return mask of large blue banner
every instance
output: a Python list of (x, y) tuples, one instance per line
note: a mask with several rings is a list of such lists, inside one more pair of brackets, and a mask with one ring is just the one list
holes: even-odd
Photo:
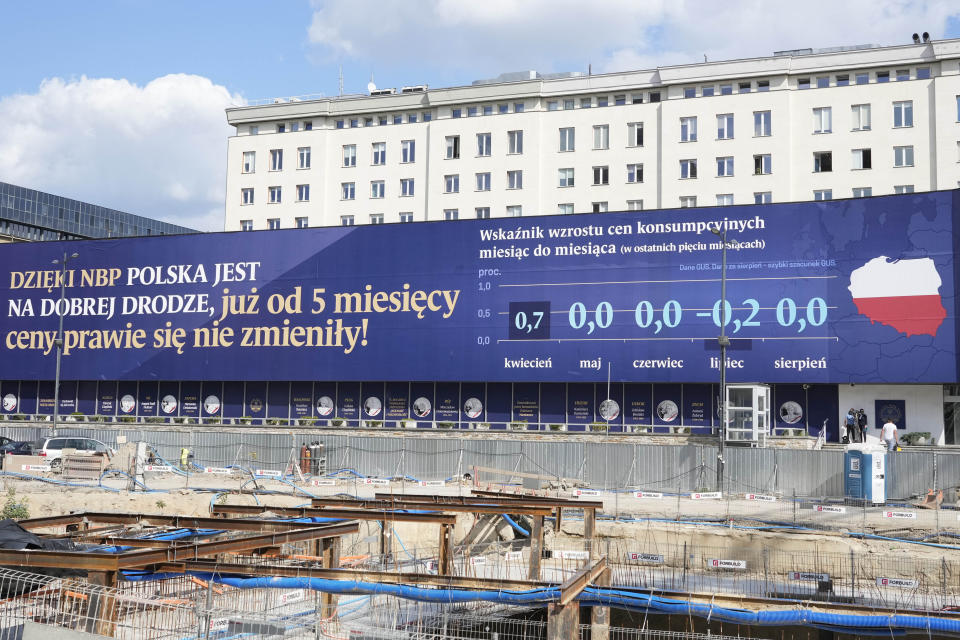
[[(61, 272), (50, 262), (76, 252), (65, 271), (63, 379), (324, 381), (322, 380), (565, 382), (659, 382), (716, 382), (720, 362), (716, 338), (723, 318), (731, 341), (726, 372), (731, 382), (957, 382), (955, 191), (827, 202), (334, 228), (10, 245), (0, 247), (0, 379), (52, 380)], [(727, 305), (720, 310), (721, 240), (714, 230), (727, 234)]]

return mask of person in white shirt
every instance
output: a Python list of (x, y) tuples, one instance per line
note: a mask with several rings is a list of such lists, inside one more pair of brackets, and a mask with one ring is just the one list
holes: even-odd
[(894, 451), (896, 446), (897, 438), (897, 429), (895, 424), (892, 420), (888, 420), (882, 427), (881, 435), (882, 439), (886, 444), (889, 451)]

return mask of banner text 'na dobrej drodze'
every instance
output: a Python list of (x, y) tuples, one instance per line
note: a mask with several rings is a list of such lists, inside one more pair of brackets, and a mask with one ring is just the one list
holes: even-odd
[[(0, 246), (0, 379), (53, 379), (61, 271), (52, 261), (72, 252), (65, 276), (63, 378), (79, 380), (403, 380), (593, 382), (612, 381), (713, 382), (718, 378), (720, 320), (731, 340), (726, 368), (730, 382), (945, 383), (957, 382), (954, 226), (958, 211), (956, 191), (827, 202), (331, 228), (24, 244)], [(715, 228), (725, 231), (728, 245), (727, 305), (720, 309), (721, 244)]]

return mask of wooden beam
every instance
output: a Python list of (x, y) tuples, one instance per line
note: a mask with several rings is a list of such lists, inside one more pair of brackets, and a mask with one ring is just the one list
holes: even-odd
[[(197, 529), (204, 528), (228, 530), (240, 530), (264, 532), (269, 531), (282, 531), (315, 527), (317, 523), (287, 522), (276, 520), (267, 520), (181, 516), (172, 516), (156, 514), (127, 514), (92, 512), (73, 514), (85, 523), (95, 522), (122, 525), (142, 524)], [(18, 521), (26, 530), (56, 526), (55, 522), (51, 525), (52, 517)]]
[(586, 565), (570, 578), (560, 585), (561, 592), (559, 602), (560, 605), (565, 605), (575, 600), (580, 593), (604, 571), (607, 570), (607, 564), (606, 557), (602, 557), (591, 565)]
[(441, 525), (439, 545), (438, 562), (438, 574), (448, 576), (453, 573), (453, 560), (452, 553), (454, 530), (453, 525)]
[[(323, 568), (328, 569), (334, 569), (339, 567), (339, 562), (341, 546), (341, 538), (325, 538), (322, 541)], [(326, 619), (336, 616), (338, 597), (335, 593), (323, 592), (321, 595), (321, 615)]]
[(544, 537), (544, 520), (543, 516), (535, 516), (533, 519), (533, 524), (530, 537), (530, 553), (528, 575), (528, 580), (539, 580)]
[(579, 604), (575, 601), (564, 605), (557, 603), (550, 603), (547, 608), (547, 640), (579, 640)]
[[(482, 504), (462, 504), (448, 503), (438, 504), (414, 501), (384, 500), (349, 500), (333, 498), (313, 498), (312, 503), (314, 507), (337, 507), (344, 509), (356, 509), (385, 511), (410, 508), (423, 510), (429, 507), (438, 512), (501, 514), (508, 508), (510, 513), (524, 515), (551, 515), (552, 511), (548, 505), (526, 505), (510, 503), (509, 506), (486, 502)], [(312, 511), (310, 515), (323, 515)], [(270, 507), (271, 512), (276, 510)]]
[(257, 515), (269, 512), (279, 516), (298, 517), (320, 517), (341, 518), (345, 520), (371, 520), (401, 522), (448, 524), (455, 524), (455, 516), (439, 513), (410, 513), (380, 509), (367, 509), (363, 507), (350, 509), (294, 507), (284, 507), (265, 505), (215, 505), (211, 511), (215, 514), (240, 514)]
[(588, 553), (591, 560), (595, 558), (595, 551), (597, 546), (595, 542), (596, 532), (596, 509), (584, 509), (584, 541), (585, 549)]
[(483, 495), (463, 496), (431, 495), (415, 494), (396, 494), (376, 492), (373, 499), (402, 503), (420, 503), (433, 504), (438, 506), (453, 505), (470, 505), (527, 506), (538, 507), (542, 506), (576, 508), (603, 508), (603, 503), (599, 501), (586, 501), (514, 494), (501, 494), (494, 492), (474, 491), (473, 493)]

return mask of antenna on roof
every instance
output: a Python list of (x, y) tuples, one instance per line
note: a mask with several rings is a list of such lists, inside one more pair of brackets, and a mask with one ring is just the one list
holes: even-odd
[(343, 80), (342, 65), (339, 65), (339, 77), (338, 75), (339, 83), (339, 88), (338, 97), (342, 97), (343, 93)]
[(373, 74), (371, 72), (370, 81), (367, 85), (367, 89), (369, 93), (375, 92), (377, 88), (374, 82)]

